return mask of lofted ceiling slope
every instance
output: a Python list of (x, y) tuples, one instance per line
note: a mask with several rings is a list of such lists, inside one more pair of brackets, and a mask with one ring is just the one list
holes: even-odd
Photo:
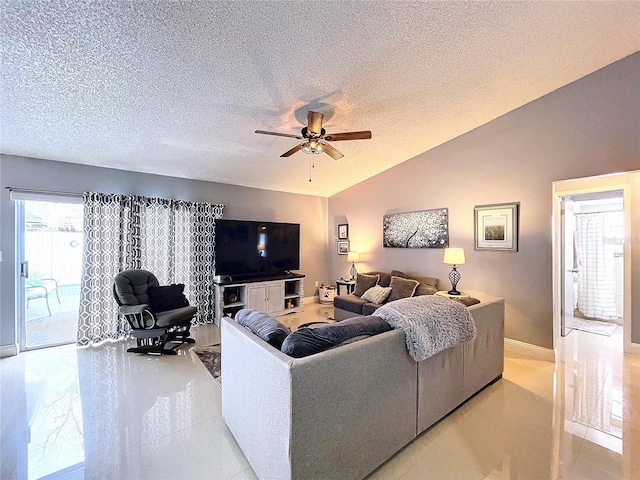
[[(57, 1), (1, 0), (2, 67), (0, 149), (4, 153), (328, 197), (639, 50), (640, 1), (519, 2), (263, 1)], [(326, 132), (372, 130), (373, 139), (333, 143), (346, 156), (336, 161), (325, 155), (313, 157), (299, 152), (286, 159), (279, 156), (296, 145), (296, 139), (255, 135), (256, 129), (298, 134), (309, 110), (324, 112)], [(310, 183), (310, 159), (316, 159)]]

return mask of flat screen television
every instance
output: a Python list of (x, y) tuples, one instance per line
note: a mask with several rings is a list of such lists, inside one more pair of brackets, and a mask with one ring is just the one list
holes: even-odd
[(216, 221), (215, 248), (215, 272), (217, 276), (248, 277), (278, 276), (300, 268), (300, 225), (291, 223), (265, 222), (222, 219)]

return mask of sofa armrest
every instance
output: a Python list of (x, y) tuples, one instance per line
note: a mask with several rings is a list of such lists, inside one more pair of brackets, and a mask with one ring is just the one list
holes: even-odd
[[(474, 305), (469, 308), (477, 327), (477, 336), (475, 340), (464, 343), (464, 399), (468, 398), (487, 385), (501, 376), (504, 369), (504, 332), (505, 302), (503, 298), (484, 298), (482, 303)], [(477, 294), (476, 298), (482, 296)]]
[(288, 449), (291, 427), (291, 390), (290, 365), (293, 359), (282, 353), (228, 317), (223, 317), (221, 324), (221, 341), (222, 347), (221, 370), (223, 375), (222, 402), (222, 416), (251, 465), (260, 478), (264, 476), (278, 478), (290, 478)]
[(141, 304), (137, 305), (123, 305), (119, 307), (119, 312), (124, 315), (131, 315), (140, 314), (142, 313), (150, 307), (146, 304)]

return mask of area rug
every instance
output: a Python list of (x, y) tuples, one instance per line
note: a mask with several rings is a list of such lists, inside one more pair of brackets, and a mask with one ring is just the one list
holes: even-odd
[(603, 322), (592, 320), (586, 320), (578, 318), (574, 318), (573, 328), (578, 330), (601, 335), (607, 336), (611, 336), (614, 332), (617, 326), (617, 325), (613, 323)]
[(332, 320), (333, 318), (333, 307), (322, 307), (318, 309), (317, 314), (324, 319), (327, 319)]
[(222, 390), (221, 365), (221, 346), (220, 343), (200, 348), (194, 350), (205, 367), (211, 375), (218, 386)]

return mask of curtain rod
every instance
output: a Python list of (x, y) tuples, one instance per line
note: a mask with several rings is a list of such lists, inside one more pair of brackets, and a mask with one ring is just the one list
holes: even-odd
[(609, 210), (605, 211), (587, 212), (574, 213), (574, 215), (581, 215), (594, 214), (609, 213), (613, 213), (624, 212), (624, 210)]
[(4, 188), (12, 192), (22, 193), (39, 194), (51, 195), (66, 196), (79, 197), (83, 197), (83, 193), (71, 192), (62, 192), (45, 190), (14, 187), (8, 186)]

